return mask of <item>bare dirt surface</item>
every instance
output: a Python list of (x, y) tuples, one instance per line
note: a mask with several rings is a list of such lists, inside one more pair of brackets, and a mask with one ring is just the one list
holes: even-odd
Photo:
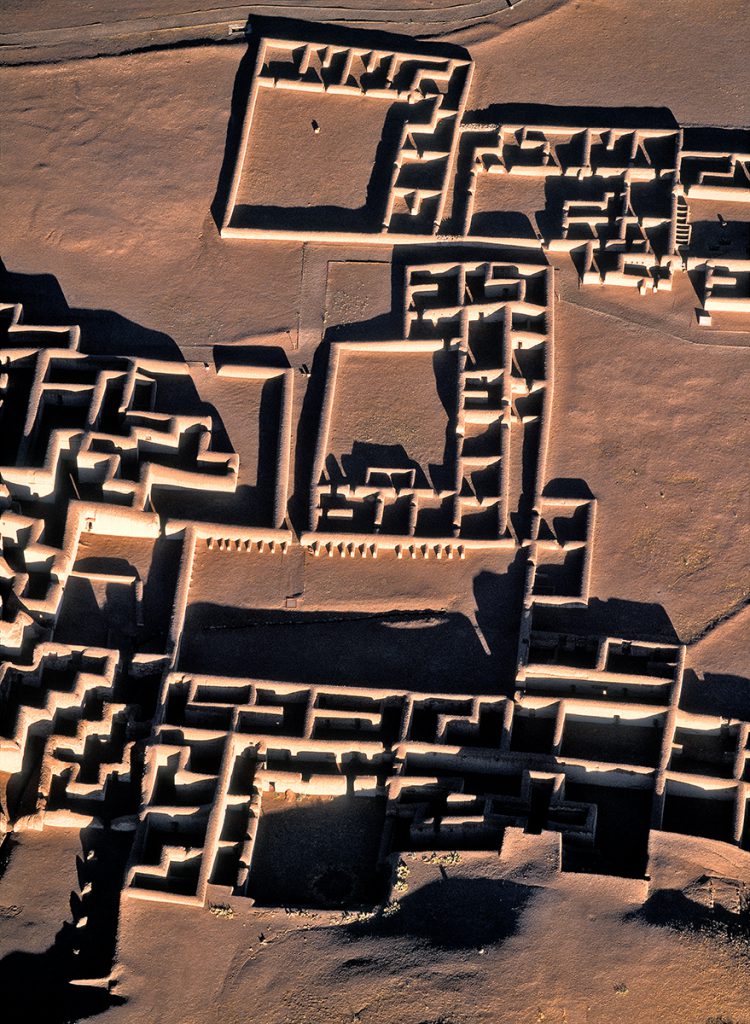
[(274, 3), (222, 7), (179, 0), (0, 3), (0, 197), (0, 1020), (301, 1024), (750, 1024), (750, 201), (750, 7), (739, 0), (513, 0)]
[[(262, 998), (265, 1018), (274, 1024), (323, 1020), (391, 1022), (398, 1019), (413, 1024), (436, 1020), (477, 1022), (648, 1021), (683, 1019), (700, 1024), (712, 1018), (742, 1020), (749, 987), (741, 953), (710, 938), (662, 931), (644, 920), (638, 908), (639, 895), (606, 879), (579, 880), (551, 887), (493, 878), (491, 864), (475, 876), (466, 867), (448, 868), (445, 880), (436, 866), (408, 863), (419, 880), (403, 900), (398, 919), (378, 930), (344, 922), (328, 930), (314, 918), (280, 917), (226, 921), (203, 914), (185, 929), (173, 910), (158, 909), (152, 923), (161, 934), (182, 933), (176, 944), (161, 942), (147, 954), (133, 942), (133, 957), (122, 965), (157, 1021), (174, 1019), (155, 1000), (150, 979), (154, 971), (163, 970), (162, 1003), (180, 1004), (184, 1020), (243, 1020), (249, 1003)], [(184, 963), (191, 958), (198, 927), (210, 984), (193, 1005), (186, 1005)], [(127, 924), (134, 936), (148, 923), (141, 911)], [(131, 1020), (126, 1006), (111, 1012), (113, 1019)]]

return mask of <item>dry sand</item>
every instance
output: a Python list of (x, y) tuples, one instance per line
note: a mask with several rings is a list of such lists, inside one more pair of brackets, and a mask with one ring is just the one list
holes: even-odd
[[(0, 68), (3, 301), (23, 301), (30, 323), (81, 323), (83, 350), (186, 359), (191, 371), (160, 390), (167, 411), (209, 417), (215, 450), (241, 455), (235, 494), (202, 496), (201, 518), (245, 528), (265, 523), (273, 506), (274, 462), (263, 455), (280, 419), (281, 384), (215, 376), (213, 362), (266, 362), (294, 370), (291, 526), (306, 529), (305, 470), (317, 435), (315, 360), (321, 341), (401, 337), (403, 309), (389, 250), (356, 245), (220, 239), (216, 202), (234, 94), (250, 75), (241, 28), (253, 13), (404, 33), (466, 46), (476, 64), (468, 119), (487, 122), (529, 105), (544, 106), (548, 124), (570, 107), (665, 108), (682, 125), (750, 126), (750, 7), (742, 2), (666, 0), (648, 6), (625, 0), (480, 0), (472, 4), (412, 2), (240, 6), (220, 10), (174, 1), (59, 3), (2, 5)], [(115, 1022), (313, 1024), (620, 1024), (747, 1024), (750, 993), (747, 854), (728, 844), (652, 831), (648, 880), (555, 871), (555, 834), (506, 836), (502, 855), (406, 856), (408, 875), (393, 916), (373, 919), (337, 905), (337, 884), (356, 903), (368, 903), (372, 852), (383, 809), (376, 800), (288, 798), (273, 793), (264, 805), (256, 884), (284, 911), (232, 899), (228, 912), (119, 897), (130, 833), (50, 828), (8, 839), (0, 850), (0, 1018), (67, 1022), (99, 1015)], [(670, 292), (639, 296), (630, 289), (580, 287), (569, 257), (556, 255), (554, 400), (545, 481), (573, 481), (598, 501), (588, 609), (571, 613), (575, 631), (687, 643), (684, 703), (699, 712), (750, 719), (748, 327), (716, 318), (710, 331), (696, 327), (694, 291), (683, 274)], [(314, 685), (492, 695), (512, 692), (524, 580), (513, 550), (485, 549), (451, 560), (320, 558), (295, 543), (284, 556), (244, 555), (201, 543), (191, 568), (177, 669)], [(282, 91), (257, 121), (263, 145), (243, 184), (241, 203), (287, 208), (337, 206), (340, 230), (369, 218), (368, 185), (385, 113)], [(343, 464), (359, 443), (400, 446), (432, 485), (441, 472), (451, 410), (444, 401), (445, 380), (457, 376), (451, 354), (348, 352), (342, 360), (327, 453)], [(83, 538), (55, 640), (104, 645), (113, 626), (160, 655), (167, 649), (183, 540), (147, 542), (98, 534)], [(544, 189), (504, 185), (501, 177), (481, 186), (471, 232), (515, 234), (519, 223), (495, 216), (499, 202), (530, 216), (539, 209)], [(147, 624), (136, 625), (131, 589), (93, 579), (120, 558), (136, 568), (143, 585)], [(181, 491), (163, 492), (153, 501), (161, 516), (189, 517)], [(294, 195), (273, 174), (277, 165), (296, 167)], [(83, 975), (69, 969), (81, 919)], [(304, 908), (311, 891), (324, 903), (336, 909)]]

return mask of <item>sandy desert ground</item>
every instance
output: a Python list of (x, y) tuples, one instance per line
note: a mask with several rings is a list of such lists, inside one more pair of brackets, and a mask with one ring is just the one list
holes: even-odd
[(0, 3), (0, 835), (0, 1020), (316, 1024), (748, 1024), (750, 1020), (750, 143), (750, 8), (739, 0), (473, 0), (353, 0), (212, 7), (182, 0)]

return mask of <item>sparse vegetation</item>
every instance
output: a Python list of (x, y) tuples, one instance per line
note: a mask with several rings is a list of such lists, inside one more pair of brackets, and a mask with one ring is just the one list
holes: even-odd
[(410, 867), (402, 860), (400, 860), (396, 868), (395, 877), (394, 892), (402, 894), (408, 891), (408, 880), (410, 873)]
[(342, 922), (360, 924), (370, 922), (376, 915), (376, 911), (353, 911), (343, 910), (341, 913), (341, 918)]
[(682, 553), (681, 560), (684, 570), (680, 572), (677, 578), (680, 581), (699, 572), (708, 566), (711, 560), (711, 551), (705, 546), (697, 546)]
[(214, 917), (225, 919), (233, 919), (235, 916), (235, 912), (233, 908), (226, 904), (209, 904), (209, 911)]
[(305, 918), (312, 919), (317, 917), (317, 914), (309, 910), (302, 908), (285, 907), (284, 909), (286, 916), (297, 918)]
[(414, 3), (336, 8), (311, 2), (298, 29), (231, 11), (185, 21), (180, 5), (155, 3), (150, 20), (123, 26), (122, 5), (104, 0), (93, 27), (74, 29), (69, 11), (17, 3), (0, 63), (11, 166), (0, 187), (12, 211), (0, 262), (0, 998), (4, 1020), (115, 1019), (393, 1024), (685, 1024), (750, 1024), (749, 689), (746, 678), (746, 394), (750, 325), (750, 165), (748, 124), (750, 4), (592, 2), (527, 4)]
[(422, 855), (422, 860), (426, 863), (441, 866), (447, 866), (461, 864), (461, 856), (459, 852), (453, 851), (438, 852), (434, 851), (430, 853)]

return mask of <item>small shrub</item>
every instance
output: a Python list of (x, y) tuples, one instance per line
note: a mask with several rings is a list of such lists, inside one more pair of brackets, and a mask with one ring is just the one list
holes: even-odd
[(457, 851), (438, 852), (434, 851), (423, 855), (422, 858), (425, 863), (441, 866), (449, 866), (461, 863), (461, 854)]
[(309, 910), (302, 908), (285, 907), (284, 910), (287, 916), (298, 918), (296, 917), (312, 919), (317, 917), (317, 914)]
[(235, 912), (233, 908), (226, 904), (209, 904), (209, 910), (212, 915), (218, 918), (227, 919), (231, 919), (235, 917)]
[(394, 891), (399, 894), (404, 894), (408, 889), (408, 880), (410, 873), (410, 867), (402, 860), (400, 860), (396, 868), (395, 876)]

